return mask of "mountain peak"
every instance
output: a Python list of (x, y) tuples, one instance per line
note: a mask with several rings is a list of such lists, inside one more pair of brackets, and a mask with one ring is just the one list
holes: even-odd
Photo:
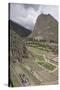
[(31, 35), (35, 38), (37, 38), (45, 40), (50, 42), (51, 40), (55, 42), (58, 42), (58, 22), (49, 14), (42, 14), (44, 13), (40, 14), (37, 18), (33, 32), (33, 35)]

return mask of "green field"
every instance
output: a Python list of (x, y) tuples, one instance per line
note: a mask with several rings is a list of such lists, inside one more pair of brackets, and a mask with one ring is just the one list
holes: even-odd
[(49, 70), (53, 71), (56, 67), (57, 66), (55, 66), (50, 63), (42, 61), (40, 61), (37, 63)]
[[(41, 44), (34, 43), (30, 43), (29, 46), (32, 47), (32, 50), (38, 54), (36, 55), (41, 54), (42, 51), (45, 51), (52, 52), (52, 50), (53, 49), (49, 48), (49, 46)], [(46, 62), (43, 56), (39, 56), (36, 61), (37, 63), (48, 70), (53, 71), (56, 67), (56, 66), (48, 62)], [(37, 53), (37, 52), (38, 52), (39, 53)]]
[(47, 52), (51, 51), (52, 53), (53, 49), (48, 46), (47, 44), (41, 43), (35, 43), (31, 42), (26, 44), (30, 45), (29, 46), (40, 50), (49, 51)]

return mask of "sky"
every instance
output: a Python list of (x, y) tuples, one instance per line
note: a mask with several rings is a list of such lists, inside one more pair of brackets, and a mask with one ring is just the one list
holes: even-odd
[(33, 30), (35, 24), (38, 16), (42, 13), (45, 14), (51, 14), (58, 22), (58, 6), (54, 5), (47, 5), (33, 4), (23, 4), (15, 3), (11, 3), (10, 6), (10, 19), (16, 22), (21, 25), (30, 30)]

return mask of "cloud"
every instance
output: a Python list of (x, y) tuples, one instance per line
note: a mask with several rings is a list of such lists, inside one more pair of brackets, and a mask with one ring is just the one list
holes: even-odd
[(48, 14), (48, 13), (52, 15), (54, 18), (58, 20), (58, 7), (57, 6), (47, 5), (41, 5), (37, 4), (39, 5), (31, 4), (21, 4), (11, 3), (10, 6), (10, 19), (18, 23), (27, 28), (31, 30), (34, 28), (34, 25), (39, 14), (40, 15), (42, 13)]
[(50, 5), (52, 6), (48, 5), (44, 7), (46, 8), (43, 9), (43, 11), (45, 14), (49, 14), (50, 13), (57, 21), (58, 19), (58, 6), (54, 5)]

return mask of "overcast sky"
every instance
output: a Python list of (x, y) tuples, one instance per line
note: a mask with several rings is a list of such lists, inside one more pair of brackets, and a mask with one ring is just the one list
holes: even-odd
[(42, 13), (47, 14), (51, 14), (57, 21), (58, 19), (58, 6), (54, 5), (46, 5), (32, 4), (21, 4), (17, 3), (19, 4), (15, 3), (11, 3), (10, 6), (10, 19), (14, 21), (27, 28), (28, 29), (33, 30), (34, 26), (35, 23), (38, 16), (39, 15)]

